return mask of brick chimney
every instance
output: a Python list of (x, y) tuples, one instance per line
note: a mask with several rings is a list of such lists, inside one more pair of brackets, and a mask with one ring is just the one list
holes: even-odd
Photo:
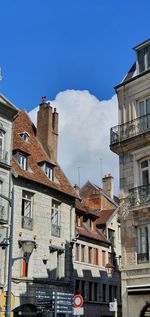
[(113, 200), (113, 196), (114, 192), (113, 194), (114, 186), (114, 179), (112, 175), (110, 174), (107, 175), (109, 176), (105, 175), (105, 178), (104, 176), (102, 180), (103, 184), (103, 191), (106, 192)]
[(46, 97), (42, 97), (42, 102), (41, 102), (37, 117), (37, 136), (43, 147), (50, 158), (50, 159), (54, 164), (57, 160), (57, 153), (58, 133), (58, 114), (55, 107), (53, 111), (53, 109), (50, 104), (46, 102)]

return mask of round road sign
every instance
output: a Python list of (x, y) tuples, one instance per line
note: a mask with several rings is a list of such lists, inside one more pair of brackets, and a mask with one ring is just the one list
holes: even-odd
[(83, 304), (83, 297), (80, 295), (75, 295), (74, 298), (74, 307), (81, 307)]

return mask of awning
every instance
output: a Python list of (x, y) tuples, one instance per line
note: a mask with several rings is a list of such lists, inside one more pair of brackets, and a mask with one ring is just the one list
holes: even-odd
[(50, 253), (56, 252), (60, 253), (58, 254), (64, 253), (64, 248), (63, 248), (59, 246), (54, 245), (50, 245), (49, 247)]

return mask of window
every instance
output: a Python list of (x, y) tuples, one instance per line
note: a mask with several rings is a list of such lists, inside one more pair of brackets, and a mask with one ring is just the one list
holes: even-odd
[(106, 302), (106, 284), (103, 284), (102, 287), (102, 301), (105, 302)]
[(0, 130), (0, 158), (3, 158), (4, 142), (4, 134), (2, 130)]
[(145, 160), (140, 163), (140, 173), (141, 185), (148, 185), (150, 182), (150, 160), (148, 159)]
[(150, 98), (146, 99), (145, 99), (141, 101), (139, 101), (139, 115), (140, 117), (150, 113)]
[(92, 299), (92, 295), (93, 283), (91, 282), (89, 282), (89, 301), (92, 301), (93, 297)]
[(30, 229), (31, 230), (33, 225), (32, 212), (32, 207), (33, 193), (23, 190), (22, 195), (22, 227), (26, 229)]
[(51, 214), (51, 226), (52, 224), (51, 231), (52, 235), (59, 237), (60, 235), (60, 203), (56, 201), (52, 201)]
[(92, 261), (92, 247), (88, 247), (88, 261), (91, 265)]
[(53, 179), (53, 169), (54, 171), (53, 167), (47, 164), (45, 164), (45, 173), (48, 178), (52, 181)]
[(85, 262), (85, 245), (81, 245), (81, 261), (84, 262)]
[(113, 300), (113, 286), (111, 285), (109, 285), (109, 302), (112, 302)]
[(103, 249), (102, 251), (102, 266), (105, 267), (106, 265), (106, 253)]
[(94, 250), (94, 264), (97, 265), (99, 264), (99, 251), (96, 247)]
[(76, 244), (76, 261), (79, 261), (80, 259), (80, 244)]
[(94, 301), (97, 301), (98, 297), (97, 294), (98, 296), (97, 292), (98, 288), (98, 284), (96, 283), (94, 283)]
[(111, 229), (108, 229), (108, 238), (112, 245), (113, 248), (115, 245), (115, 231)]
[(109, 252), (108, 255), (108, 263), (111, 265), (113, 265), (113, 254)]
[(17, 160), (20, 166), (23, 170), (27, 170), (27, 156), (24, 155), (19, 153), (17, 156)]
[(138, 228), (137, 227), (137, 232), (138, 246), (137, 261), (138, 263), (147, 262), (149, 261), (149, 241), (150, 237), (149, 239), (150, 234), (149, 233), (148, 226), (142, 226)]
[(83, 222), (83, 216), (79, 215), (77, 215), (76, 218), (76, 222), (77, 226), (81, 227)]
[(141, 49), (137, 52), (138, 56), (139, 74), (140, 73), (146, 70), (150, 67), (150, 47), (148, 46), (147, 46)]
[(28, 142), (29, 136), (30, 135), (26, 132), (22, 132), (24, 133), (20, 133), (20, 135), (24, 142)]

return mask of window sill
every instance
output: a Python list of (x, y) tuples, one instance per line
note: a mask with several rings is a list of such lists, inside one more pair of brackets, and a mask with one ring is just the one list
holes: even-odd
[(82, 261), (75, 260), (74, 263), (81, 264), (87, 266), (91, 266), (92, 267), (100, 269), (98, 270), (102, 270), (106, 271), (105, 267), (101, 266), (98, 264), (97, 265), (86, 262), (82, 262)]

